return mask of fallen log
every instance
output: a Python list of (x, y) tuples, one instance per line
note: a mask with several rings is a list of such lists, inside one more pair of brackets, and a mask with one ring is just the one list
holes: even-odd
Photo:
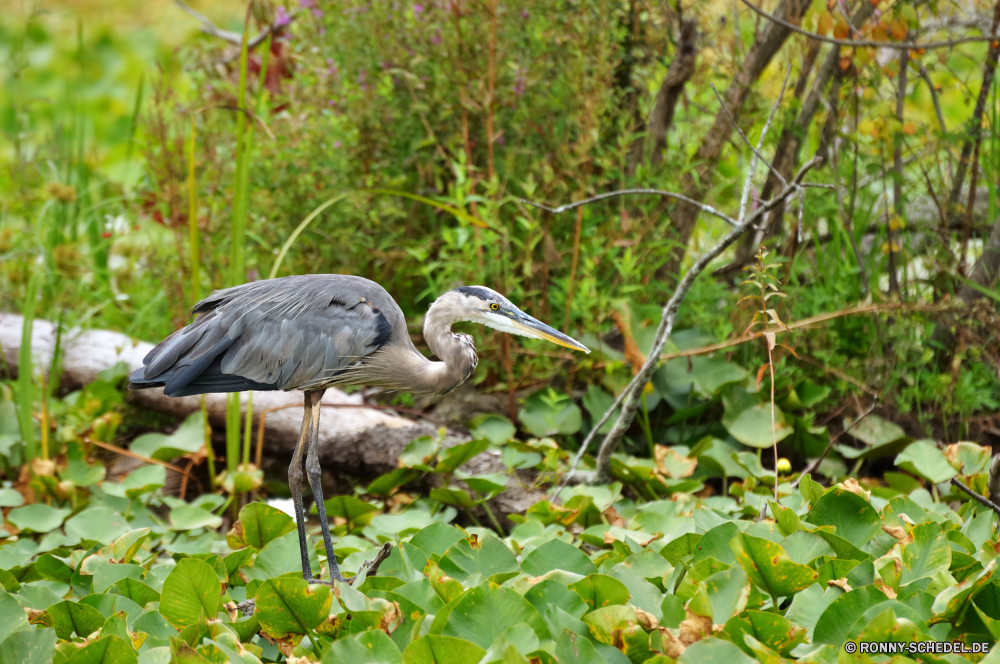
[[(336, 475), (374, 476), (396, 469), (399, 454), (412, 439), (426, 435), (439, 435), (439, 428), (424, 422), (415, 422), (387, 411), (368, 408), (362, 402), (362, 396), (331, 388), (326, 391), (322, 404), (338, 406), (323, 409), (319, 438), (321, 459), (326, 469)], [(123, 334), (111, 331), (71, 329), (64, 332), (62, 341), (63, 353), (60, 386), (64, 389), (75, 389), (95, 380), (99, 372), (123, 361), (131, 370), (141, 367), (143, 358), (154, 345), (137, 341)], [(255, 435), (261, 413), (267, 412), (264, 443), (267, 453), (290, 457), (299, 435), (303, 414), (303, 398), (300, 392), (254, 392), (253, 403)], [(183, 419), (201, 408), (198, 396), (174, 398), (165, 396), (161, 387), (127, 393), (128, 400), (138, 406)], [(513, 474), (508, 481), (508, 490), (490, 502), (494, 510), (504, 516), (522, 511), (545, 496), (529, 489), (531, 477)], [(22, 334), (23, 316), (0, 312), (0, 347), (7, 367), (16, 375)], [(31, 344), (34, 366), (48, 372), (56, 343), (56, 326), (48, 320), (34, 320)], [(498, 453), (489, 450), (468, 462), (464, 469), (473, 473), (507, 473)], [(226, 395), (210, 394), (205, 396), (210, 423), (220, 427), (225, 425)], [(449, 430), (442, 445), (449, 447), (469, 440), (468, 435)], [(241, 404), (244, 415), (249, 394), (241, 393)]]

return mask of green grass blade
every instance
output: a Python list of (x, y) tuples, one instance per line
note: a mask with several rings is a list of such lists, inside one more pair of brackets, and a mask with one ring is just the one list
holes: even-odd
[(32, 408), (33, 385), (32, 342), (32, 333), (37, 296), (44, 277), (44, 272), (38, 271), (31, 278), (28, 284), (23, 309), (23, 320), (21, 344), (18, 361), (18, 375), (17, 412), (19, 429), (25, 446), (25, 461), (30, 462), (38, 453), (37, 446), (33, 433)]
[(349, 196), (352, 192), (347, 192), (335, 196), (325, 201), (315, 208), (295, 229), (282, 246), (272, 267), (268, 276), (269, 279), (275, 278), (288, 251), (295, 241), (314, 219), (327, 208)]

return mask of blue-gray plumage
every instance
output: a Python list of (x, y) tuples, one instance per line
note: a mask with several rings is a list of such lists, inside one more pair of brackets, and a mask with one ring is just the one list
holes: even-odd
[(478, 361), (472, 336), (451, 331), (453, 322), (475, 321), (505, 332), (547, 340), (574, 349), (589, 352), (582, 344), (524, 313), (496, 291), (480, 286), (461, 287), (443, 294), (430, 307), (424, 319), (423, 338), (440, 361), (430, 361), (416, 349), (409, 336), (402, 310), (383, 287), (367, 279), (346, 275), (304, 275), (255, 282), (215, 292), (195, 306), (196, 321), (168, 337), (145, 356), (142, 367), (129, 375), (129, 389), (163, 388), (167, 396), (258, 390), (299, 390), (305, 392), (306, 408), (302, 431), (289, 470), (289, 482), (296, 511), (304, 578), (311, 580), (301, 492), (302, 470), (307, 472), (320, 519), (332, 579), (346, 581), (337, 568), (323, 503), (318, 452), (319, 402), (325, 389), (337, 385), (368, 385), (409, 392), (435, 394), (449, 392), (470, 377)]

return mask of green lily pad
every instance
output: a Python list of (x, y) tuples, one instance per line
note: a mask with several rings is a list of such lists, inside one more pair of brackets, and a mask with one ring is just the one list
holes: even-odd
[(440, 561), (441, 570), (461, 583), (477, 572), (486, 578), (499, 574), (520, 572), (520, 568), (514, 555), (503, 542), (494, 537), (487, 537), (482, 541), (467, 539), (460, 540), (450, 547)]
[(770, 612), (748, 611), (743, 615), (735, 617), (727, 622), (723, 631), (732, 641), (749, 655), (754, 656), (753, 651), (745, 644), (744, 635), (750, 635), (771, 649), (787, 656), (790, 650), (806, 640), (806, 629), (792, 624), (789, 620), (782, 616)]
[(47, 533), (59, 527), (71, 512), (67, 509), (60, 509), (39, 503), (35, 503), (11, 509), (7, 516), (7, 520), (19, 530), (40, 533)]
[(623, 605), (628, 602), (630, 596), (627, 588), (622, 582), (610, 576), (599, 574), (592, 574), (586, 578), (570, 585), (569, 588), (578, 594), (583, 601), (593, 610), (613, 605)]
[(772, 407), (770, 403), (763, 402), (756, 396), (739, 387), (734, 387), (729, 389), (723, 399), (725, 410), (722, 420), (722, 424), (733, 438), (746, 445), (758, 448), (768, 448), (792, 434), (794, 430), (786, 421), (783, 411), (775, 404), (772, 421)]
[(102, 628), (105, 622), (105, 617), (96, 609), (88, 605), (71, 601), (63, 601), (49, 607), (45, 611), (52, 617), (55, 630), (60, 639), (67, 640), (74, 634), (84, 639), (97, 630)]
[(533, 576), (540, 576), (552, 570), (561, 570), (587, 576), (597, 573), (597, 569), (592, 561), (578, 548), (557, 539), (548, 542), (535, 549), (525, 557), (521, 564), (521, 568), (524, 572)]
[(864, 547), (874, 537), (882, 531), (882, 523), (877, 512), (864, 498), (840, 488), (830, 488), (816, 502), (805, 518), (810, 523), (817, 526), (835, 526), (837, 536), (845, 539), (858, 548)]
[(227, 542), (232, 549), (240, 549), (248, 546), (260, 550), (271, 541), (296, 530), (295, 522), (291, 517), (280, 510), (261, 502), (252, 502), (240, 509), (238, 519), (231, 530), (227, 535)]
[(935, 484), (944, 483), (959, 473), (949, 464), (944, 454), (930, 441), (916, 441), (895, 458), (895, 465), (919, 476)]
[(480, 585), (466, 593), (455, 605), (442, 632), (442, 636), (450, 636), (467, 640), (487, 650), (497, 637), (502, 635), (507, 629), (519, 623), (526, 623), (533, 629), (540, 640), (550, 638), (546, 624), (535, 608), (520, 595), (512, 590), (501, 588), (491, 588), (487, 585)]
[(188, 504), (189, 505), (182, 505), (171, 510), (169, 516), (170, 525), (173, 530), (193, 530), (199, 528), (216, 529), (222, 525), (222, 518), (206, 510), (196, 506)]
[(645, 661), (650, 657), (649, 636), (640, 623), (634, 607), (616, 605), (597, 609), (584, 616), (583, 621), (587, 624), (594, 639), (598, 642), (616, 647), (634, 664), (638, 664)]
[(507, 418), (492, 414), (481, 416), (473, 420), (470, 424), (470, 432), (475, 439), (485, 438), (495, 445), (499, 445), (514, 437), (516, 433), (516, 428)]
[(5, 591), (0, 590), (0, 643), (13, 634), (29, 627), (28, 619), (22, 607), (13, 596)]
[(582, 425), (582, 414), (580, 409), (571, 398), (550, 388), (537, 392), (526, 399), (524, 406), (518, 413), (518, 418), (529, 432), (538, 437), (546, 437), (556, 435), (571, 435), (577, 433)]
[(103, 637), (78, 650), (67, 660), (67, 664), (136, 664), (137, 658), (134, 650), (131, 644), (117, 636), (103, 636)]
[(329, 586), (317, 584), (310, 584), (301, 578), (283, 577), (264, 581), (256, 592), (256, 614), (264, 630), (274, 638), (282, 638), (291, 634), (307, 634), (326, 620), (329, 614), (332, 601), (332, 594)]
[(173, 625), (178, 628), (183, 628), (196, 623), (203, 616), (214, 620), (218, 611), (221, 592), (219, 579), (214, 569), (204, 561), (193, 558), (184, 558), (177, 563), (164, 582), (158, 611)]
[(439, 459), (434, 470), (439, 473), (453, 473), (460, 467), (484, 451), (489, 447), (489, 441), (485, 439), (478, 439), (443, 449), (439, 454)]
[(478, 664), (485, 655), (486, 650), (465, 639), (436, 635), (426, 635), (412, 642), (403, 652), (403, 664)]
[(951, 544), (939, 525), (935, 523), (922, 523), (912, 528), (908, 537), (902, 543), (902, 570), (900, 578), (900, 585), (905, 586), (917, 580), (932, 577), (949, 569), (952, 561), (952, 553)]
[(731, 546), (736, 555), (738, 561), (752, 582), (763, 591), (773, 597), (789, 597), (811, 585), (818, 577), (818, 573), (807, 566), (793, 562), (781, 546), (768, 540), (751, 536), (741, 533), (732, 541)]
[(349, 662), (353, 664), (403, 664), (404, 659), (397, 646), (383, 631), (375, 629), (335, 641), (331, 645), (330, 649), (322, 661), (323, 664), (343, 664)]
[(57, 638), (54, 630), (48, 629), (22, 630), (13, 634), (0, 643), (0, 662), (15, 662), (19, 664), (50, 664), (54, 661), (55, 647)]

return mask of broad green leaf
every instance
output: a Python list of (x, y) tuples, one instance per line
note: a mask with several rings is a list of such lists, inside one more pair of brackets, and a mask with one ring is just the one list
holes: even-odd
[(485, 439), (478, 439), (443, 449), (439, 453), (439, 459), (434, 472), (443, 473), (452, 473), (460, 467), (484, 451), (489, 447), (489, 441)]
[(162, 461), (169, 461), (177, 457), (190, 453), (198, 452), (204, 444), (205, 431), (201, 411), (196, 411), (185, 420), (172, 435), (167, 435), (156, 433), (145, 434), (138, 437), (130, 444), (129, 449), (133, 452)]
[(477, 439), (481, 438), (485, 438), (495, 445), (501, 445), (516, 435), (516, 427), (506, 418), (498, 415), (488, 414), (476, 418), (470, 424), (470, 430), (473, 437)]
[(383, 631), (376, 629), (334, 641), (321, 663), (326, 664), (399, 664), (403, 664), (403, 656), (396, 645)]
[(47, 533), (59, 527), (71, 512), (67, 509), (59, 509), (40, 503), (35, 503), (11, 509), (7, 516), (7, 520), (19, 530), (40, 533)]
[(50, 664), (54, 661), (55, 647), (57, 638), (54, 630), (48, 629), (36, 629), (32, 630), (23, 630), (12, 634), (0, 643), (0, 662), (22, 664)]
[(959, 473), (949, 464), (944, 454), (936, 447), (932, 441), (925, 441), (921, 440), (914, 443), (895, 458), (895, 465), (903, 469), (913, 473), (935, 484), (944, 483)]
[[(328, 518), (332, 522), (336, 516), (345, 520), (347, 532), (351, 532), (356, 528), (368, 525), (372, 517), (376, 515), (379, 511), (376, 506), (352, 496), (333, 496), (324, 502), (325, 508)], [(315, 506), (309, 512), (317, 513)]]
[(49, 580), (65, 583), (69, 583), (75, 571), (64, 561), (50, 553), (42, 555), (38, 558), (33, 569), (42, 577)]
[(426, 556), (436, 555), (441, 556), (455, 543), (466, 538), (465, 534), (457, 527), (441, 522), (436, 522), (424, 528), (410, 539), (409, 543), (423, 551)]
[(818, 573), (807, 566), (793, 562), (781, 546), (770, 541), (741, 533), (732, 541), (731, 546), (740, 564), (752, 582), (763, 591), (773, 597), (789, 597), (811, 585), (818, 577)]
[(236, 523), (227, 535), (227, 541), (232, 549), (240, 549), (248, 546), (258, 550), (262, 549), (271, 541), (296, 530), (295, 522), (289, 515), (265, 503), (259, 502), (253, 502), (248, 504), (241, 509)]
[(120, 483), (124, 489), (126, 497), (134, 499), (162, 488), (166, 483), (166, 470), (162, 465), (144, 465), (133, 471)]
[(816, 526), (830, 525), (836, 528), (835, 534), (859, 548), (864, 547), (874, 536), (882, 531), (882, 524), (877, 511), (863, 498), (842, 488), (830, 488), (818, 499), (804, 519)]
[(521, 569), (526, 573), (533, 576), (540, 576), (552, 570), (561, 570), (587, 576), (598, 573), (594, 563), (580, 549), (557, 539), (548, 542), (535, 549), (524, 558), (521, 564)]
[(182, 628), (197, 622), (201, 616), (214, 620), (218, 610), (221, 592), (219, 580), (213, 568), (204, 561), (192, 558), (186, 558), (179, 561), (164, 582), (158, 611), (175, 627)]
[(105, 636), (77, 651), (68, 659), (66, 664), (136, 664), (137, 658), (134, 650), (131, 644), (116, 636)]
[(600, 655), (591, 642), (587, 638), (567, 629), (563, 629), (556, 640), (555, 655), (559, 663), (570, 662), (574, 664), (606, 664), (606, 660)]
[(866, 618), (866, 624), (858, 636), (858, 641), (879, 642), (909, 642), (921, 640), (921, 631), (917, 624), (905, 617), (897, 617), (895, 610), (891, 607), (881, 610), (883, 605), (878, 605), (873, 609), (880, 611), (878, 615), (872, 618)]
[(28, 620), (22, 607), (13, 596), (0, 589), (0, 644), (12, 634), (28, 628), (29, 626)]
[(502, 588), (491, 588), (487, 585), (480, 585), (466, 593), (454, 607), (443, 630), (442, 635), (465, 639), (485, 649), (489, 648), (497, 637), (501, 635), (510, 627), (519, 623), (526, 623), (533, 629), (540, 640), (550, 638), (546, 624), (533, 606), (514, 591)]
[(582, 415), (580, 409), (571, 398), (550, 388), (532, 394), (525, 402), (523, 407), (518, 414), (518, 418), (529, 432), (538, 437), (544, 437), (556, 435), (571, 435), (577, 433), (582, 425)]
[(599, 574), (594, 574), (569, 586), (569, 588), (578, 594), (581, 598), (592, 610), (614, 605), (625, 605), (629, 600), (629, 593), (624, 584), (610, 576)]
[(589, 609), (580, 596), (571, 590), (564, 584), (553, 579), (547, 579), (533, 585), (525, 592), (524, 597), (538, 610), (540, 614), (544, 615), (548, 605), (555, 605), (577, 618), (581, 618)]
[(634, 664), (644, 662), (651, 654), (649, 646), (649, 636), (640, 623), (634, 607), (617, 605), (600, 608), (585, 615), (583, 621), (587, 624), (594, 639), (598, 642), (616, 647)]
[(283, 577), (264, 581), (256, 593), (256, 615), (265, 631), (274, 638), (282, 638), (291, 634), (300, 634), (305, 635), (325, 621), (330, 612), (332, 594), (329, 586), (317, 584), (310, 584), (303, 579), (291, 577)]
[(92, 583), (92, 588), (95, 593), (104, 593), (110, 587), (114, 585), (120, 580), (127, 578), (131, 578), (135, 580), (140, 580), (145, 571), (143, 567), (131, 564), (120, 564), (102, 563), (95, 571)]
[(913, 527), (908, 536), (902, 543), (902, 561), (903, 567), (900, 578), (900, 585), (905, 586), (916, 580), (934, 576), (940, 572), (947, 571), (951, 565), (952, 557), (951, 545), (940, 526), (934, 523), (924, 523)]
[(834, 556), (835, 552), (821, 536), (800, 530), (783, 539), (780, 543), (793, 561), (800, 564), (808, 565), (821, 556)]
[(66, 535), (73, 540), (92, 540), (106, 545), (111, 544), (130, 530), (127, 520), (119, 513), (107, 507), (95, 507), (79, 513), (67, 520), (65, 526)]
[(942, 622), (949, 621), (963, 614), (969, 601), (973, 599), (988, 584), (992, 582), (996, 574), (997, 566), (996, 559), (990, 561), (982, 570), (968, 577), (958, 584), (944, 589), (936, 595), (931, 610), (934, 615), (934, 622)]
[(429, 436), (423, 436), (410, 441), (398, 457), (398, 462), (401, 467), (407, 467), (427, 471), (433, 471), (429, 464), (436, 458), (440, 447), (440, 440)]
[(819, 644), (827, 644), (839, 647), (856, 632), (855, 627), (863, 618), (864, 613), (872, 607), (886, 601), (887, 597), (884, 593), (873, 586), (868, 586), (845, 593), (833, 601), (822, 614), (817, 623), (813, 633), (813, 642)]
[(152, 601), (159, 601), (161, 595), (149, 586), (142, 582), (133, 578), (126, 578), (119, 581), (115, 584), (119, 593), (133, 601), (141, 607)]
[(462, 583), (477, 572), (487, 579), (493, 575), (520, 571), (516, 558), (503, 542), (494, 537), (487, 537), (482, 542), (472, 538), (460, 540), (450, 547), (441, 559), (439, 564), (442, 571)]
[(806, 640), (806, 629), (792, 624), (789, 620), (780, 615), (769, 612), (753, 611), (748, 611), (744, 614), (730, 619), (725, 626), (724, 633), (737, 645), (749, 655), (753, 656), (754, 652), (745, 644), (744, 635), (750, 635), (771, 649), (787, 656), (790, 650)]
[[(2, 488), (0, 491), (0, 507), (18, 507), (24, 504), (24, 499), (22, 494), (14, 488)], [(10, 402), (4, 402), (1, 404)]]
[(739, 534), (740, 530), (736, 523), (727, 522), (708, 530), (701, 538), (693, 553), (691, 563), (695, 564), (710, 557), (729, 565), (736, 565), (736, 558), (730, 546), (730, 542)]
[(746, 574), (739, 568), (731, 568), (712, 575), (699, 584), (703, 590), (711, 608), (713, 624), (725, 624), (733, 615), (738, 614), (745, 609), (749, 598), (751, 588)]
[(75, 633), (81, 638), (85, 638), (97, 630), (102, 628), (105, 622), (105, 616), (99, 611), (91, 606), (81, 603), (70, 601), (63, 601), (49, 607), (46, 611), (52, 618), (56, 632), (60, 639), (67, 640)]
[[(592, 384), (582, 399), (582, 403), (590, 415), (592, 424), (598, 422), (612, 406), (616, 398), (609, 394), (596, 384)], [(620, 408), (616, 412), (601, 428), (598, 432), (598, 434), (604, 435), (611, 431)]]
[(113, 542), (112, 549), (112, 555), (115, 561), (119, 563), (129, 563), (141, 547), (143, 543), (147, 538), (150, 532), (150, 528), (146, 527), (129, 531), (118, 538)]
[(465, 639), (436, 635), (426, 635), (412, 642), (403, 652), (403, 664), (478, 664), (486, 653), (484, 649)]
[(722, 424), (733, 438), (746, 445), (758, 448), (769, 448), (777, 441), (779, 442), (793, 433), (793, 428), (787, 424), (783, 411), (775, 404), (772, 420), (772, 405), (762, 401), (756, 396), (739, 387), (734, 387), (729, 389), (723, 399), (725, 410), (722, 420)]
[(191, 530), (199, 528), (216, 529), (222, 525), (222, 518), (202, 508), (192, 505), (182, 505), (171, 510), (169, 516), (170, 525), (173, 530)]

